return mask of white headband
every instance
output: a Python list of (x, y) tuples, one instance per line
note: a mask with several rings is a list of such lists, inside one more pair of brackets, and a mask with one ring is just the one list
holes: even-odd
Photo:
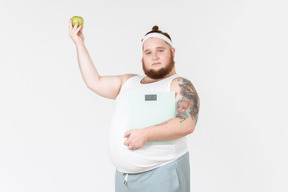
[(154, 37), (159, 38), (165, 41), (173, 47), (172, 41), (167, 37), (166, 36), (156, 32), (152, 33), (151, 33), (145, 36), (142, 40), (142, 47), (144, 43), (147, 39)]

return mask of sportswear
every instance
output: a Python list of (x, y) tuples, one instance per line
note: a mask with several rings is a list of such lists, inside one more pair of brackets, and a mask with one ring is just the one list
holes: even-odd
[(122, 86), (120, 91), (115, 101), (115, 109), (113, 113), (112, 120), (110, 125), (109, 134), (109, 150), (110, 158), (112, 162), (118, 171), (124, 173), (139, 173), (151, 170), (169, 163), (174, 161), (188, 152), (187, 148), (186, 137), (180, 138), (169, 144), (161, 144), (145, 145), (141, 148), (136, 150), (129, 150), (127, 146), (124, 145), (125, 140), (124, 136), (127, 130), (127, 126), (126, 103), (128, 93), (153, 93), (157, 92), (170, 91), (170, 85), (173, 80), (180, 76), (176, 74), (166, 78), (152, 83), (146, 84), (142, 84), (141, 80), (145, 77), (140, 75), (132, 77), (125, 82)]

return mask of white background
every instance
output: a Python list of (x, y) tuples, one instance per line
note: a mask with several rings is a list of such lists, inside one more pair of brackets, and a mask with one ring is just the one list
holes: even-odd
[(101, 75), (113, 75), (129, 73), (142, 74), (140, 39), (156, 24), (171, 35), (176, 49), (176, 69), (177, 73), (191, 80), (198, 92), (201, 100), (199, 121), (196, 130), (188, 138), (191, 167), (191, 191), (196, 192), (287, 192), (288, 188), (286, 184), (288, 171), (287, 142), (287, 81), (288, 47), (287, 0), (200, 0), (184, 1), (154, 0), (136, 1), (131, 0), (113, 1), (67, 0), (63, 1), (15, 0), (1, 0), (0, 11), (1, 16), (0, 43), (0, 192), (77, 192), (114, 191), (114, 168), (109, 159), (107, 144), (109, 122), (115, 101), (100, 97), (87, 88), (82, 79), (77, 62), (75, 46), (68, 35), (68, 23), (70, 16), (79, 15), (85, 19), (84, 33), (86, 45), (97, 69)]

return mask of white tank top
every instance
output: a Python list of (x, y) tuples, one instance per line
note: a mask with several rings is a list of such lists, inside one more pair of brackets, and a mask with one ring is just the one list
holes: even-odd
[(165, 144), (145, 145), (141, 148), (137, 150), (128, 150), (128, 147), (124, 145), (125, 140), (124, 135), (127, 130), (126, 109), (126, 101), (127, 93), (145, 92), (146, 93), (153, 92), (166, 91), (170, 91), (170, 85), (173, 79), (180, 76), (176, 74), (165, 79), (152, 83), (146, 84), (142, 84), (141, 81), (145, 76), (135, 76), (127, 80), (123, 85), (118, 96), (115, 101), (115, 108), (112, 119), (109, 132), (109, 151), (111, 160), (114, 165), (118, 171), (125, 173), (139, 173), (147, 171), (161, 166), (171, 162), (177, 159), (187, 152), (186, 136), (176, 140), (173, 144)]

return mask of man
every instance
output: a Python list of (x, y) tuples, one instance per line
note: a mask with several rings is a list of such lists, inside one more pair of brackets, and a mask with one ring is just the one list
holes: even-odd
[[(154, 26), (152, 31), (148, 32), (142, 40), (142, 49), (143, 53), (142, 64), (143, 69), (146, 76), (130, 74), (115, 76), (100, 76), (95, 67), (84, 44), (83, 26), (78, 27), (78, 22), (73, 28), (71, 18), (70, 21), (70, 30), (69, 34), (76, 46), (77, 50), (78, 61), (81, 73), (87, 87), (99, 95), (116, 100), (116, 108), (113, 115), (109, 135), (109, 145), (110, 155), (112, 162), (116, 168), (115, 179), (115, 188), (116, 192), (172, 192), (190, 192), (190, 179), (189, 156), (185, 136), (192, 133), (195, 128), (198, 116), (199, 108), (199, 99), (196, 91), (190, 81), (181, 77), (176, 74), (174, 62), (175, 49), (169, 35), (159, 30), (158, 26)], [(132, 129), (127, 131), (126, 117), (126, 105), (127, 93), (152, 92), (159, 92), (157, 91), (167, 92), (171, 91), (175, 92), (175, 99), (177, 108), (175, 117), (161, 124), (141, 129)], [(175, 141), (169, 144), (157, 144), (147, 145), (147, 141), (154, 141), (156, 140), (160, 141), (167, 140)]]

